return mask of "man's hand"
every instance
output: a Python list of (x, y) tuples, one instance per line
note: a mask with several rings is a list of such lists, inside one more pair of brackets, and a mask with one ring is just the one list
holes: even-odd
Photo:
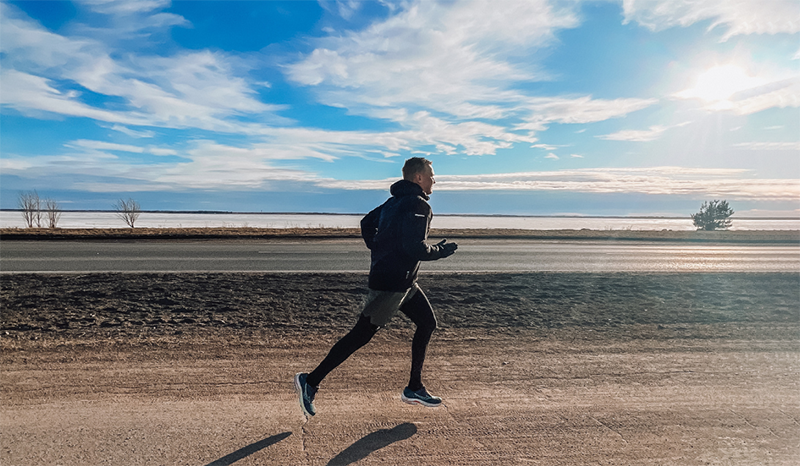
[(447, 239), (443, 239), (443, 240), (436, 244), (440, 252), (440, 258), (444, 258), (454, 254), (458, 247), (456, 243), (447, 243)]

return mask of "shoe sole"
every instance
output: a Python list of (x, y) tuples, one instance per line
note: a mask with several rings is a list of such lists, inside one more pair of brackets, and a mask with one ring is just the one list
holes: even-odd
[(305, 405), (303, 398), (303, 394), (302, 387), (299, 380), (299, 376), (303, 373), (297, 373), (294, 378), (295, 389), (297, 393), (300, 406), (303, 413), (306, 417), (310, 417), (315, 415), (310, 413), (306, 410)]
[(420, 405), (426, 407), (430, 407), (434, 408), (442, 405), (442, 402), (440, 401), (437, 403), (432, 403), (426, 402), (422, 400), (414, 398), (409, 398), (402, 394), (400, 399), (405, 403), (413, 405)]

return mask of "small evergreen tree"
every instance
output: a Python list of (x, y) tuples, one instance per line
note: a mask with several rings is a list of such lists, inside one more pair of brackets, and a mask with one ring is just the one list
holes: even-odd
[(694, 225), (699, 230), (713, 231), (719, 229), (726, 229), (730, 227), (732, 223), (730, 217), (734, 212), (725, 200), (720, 201), (714, 200), (710, 202), (703, 202), (698, 213), (691, 215)]

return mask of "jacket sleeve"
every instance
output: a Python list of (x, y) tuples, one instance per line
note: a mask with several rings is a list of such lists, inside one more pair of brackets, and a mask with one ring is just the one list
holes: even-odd
[(360, 224), (362, 237), (366, 245), (370, 250), (373, 249), (375, 237), (378, 231), (381, 210), (382, 206), (379, 206), (370, 212), (362, 219)]
[(433, 216), (430, 206), (424, 200), (419, 199), (403, 214), (401, 242), (404, 253), (416, 260), (423, 261), (429, 261), (441, 258), (440, 246), (430, 245), (426, 243), (430, 222)]

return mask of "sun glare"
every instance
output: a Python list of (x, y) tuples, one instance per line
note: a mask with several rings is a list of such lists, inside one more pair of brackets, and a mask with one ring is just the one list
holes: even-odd
[(698, 76), (694, 87), (677, 94), (681, 97), (688, 98), (698, 98), (708, 102), (722, 101), (728, 99), (735, 93), (764, 84), (764, 80), (754, 77), (748, 76), (742, 68), (734, 65), (724, 65), (711, 68)]

